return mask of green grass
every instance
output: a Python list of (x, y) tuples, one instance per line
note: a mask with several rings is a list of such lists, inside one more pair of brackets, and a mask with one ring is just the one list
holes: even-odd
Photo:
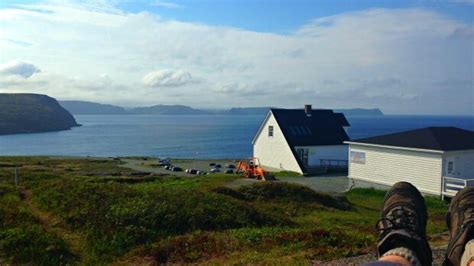
[(296, 172), (290, 171), (280, 171), (276, 172), (272, 172), (270, 173), (276, 177), (293, 177), (302, 176), (302, 175)]
[(208, 174), (210, 175), (194, 176), (190, 177), (168, 176), (153, 183), (139, 183), (133, 186), (137, 189), (145, 191), (152, 191), (156, 189), (163, 188), (173, 188), (194, 189), (202, 191), (208, 191), (212, 189), (217, 187), (222, 186), (229, 182), (239, 178), (241, 178), (234, 174)]
[(148, 244), (158, 238), (180, 235), (192, 232), (196, 230), (223, 230), (231, 228), (254, 227), (269, 225), (292, 224), (289, 220), (274, 214), (268, 214), (240, 201), (214, 193), (204, 193), (200, 191), (180, 188), (163, 188), (152, 191), (118, 183), (106, 183), (85, 182), (78, 179), (61, 179), (59, 180), (45, 181), (33, 189), (35, 195), (34, 200), (40, 208), (47, 210), (58, 216), (70, 226), (87, 232), (87, 244), (89, 251), (93, 256), (105, 259), (128, 252), (131, 247), (144, 244)]
[[(133, 171), (120, 167), (118, 161), (98, 159), (27, 157), (0, 158), (0, 257), (11, 263), (64, 264), (68, 263), (87, 264), (143, 264), (152, 262), (178, 264), (184, 263), (207, 264), (307, 264), (315, 260), (322, 261), (367, 253), (375, 247), (377, 239), (375, 227), (385, 192), (371, 189), (356, 189), (340, 195), (320, 193), (303, 186), (284, 183), (260, 182), (236, 189), (231, 189), (225, 186), (239, 177), (235, 175), (219, 174), (185, 177), (151, 175), (143, 177), (132, 177), (127, 174)], [(443, 217), (448, 205), (434, 197), (425, 197), (429, 214), (428, 235), (432, 237), (446, 230)], [(20, 188), (13, 186), (13, 168), (15, 164), (22, 165)], [(46, 215), (54, 224), (42, 222), (39, 215)], [(32, 199), (24, 200), (25, 191), (32, 191)]]
[(53, 264), (57, 265), (66, 264), (73, 261), (73, 257), (68, 247), (62, 239), (44, 230), (42, 224), (29, 211), (22, 201), (18, 190), (14, 187), (10, 185), (0, 184), (0, 257), (4, 257), (10, 262), (14, 264), (25, 264), (48, 265)]

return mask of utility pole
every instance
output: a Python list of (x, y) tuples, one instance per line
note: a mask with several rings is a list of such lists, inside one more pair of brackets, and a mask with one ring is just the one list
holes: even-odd
[(15, 186), (18, 186), (19, 178), (19, 168), (17, 167), (15, 167)]

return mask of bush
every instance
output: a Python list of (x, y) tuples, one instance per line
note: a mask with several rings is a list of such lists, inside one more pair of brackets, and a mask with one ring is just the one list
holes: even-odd
[(351, 209), (351, 205), (344, 196), (334, 197), (327, 194), (315, 191), (305, 186), (280, 182), (264, 182), (260, 183), (256, 183), (249, 186), (244, 186), (238, 189), (238, 190), (243, 196), (249, 200), (266, 200), (289, 201), (301, 203), (316, 203), (328, 207), (345, 210)]
[(195, 234), (180, 236), (162, 241), (150, 252), (155, 261), (161, 264), (172, 262), (173, 264), (194, 263), (198, 261), (203, 261), (218, 257), (223, 257), (237, 250), (242, 249), (243, 245), (240, 245), (238, 240), (228, 234), (223, 234), (208, 232), (199, 232)]
[(15, 228), (3, 230), (0, 231), (0, 250), (7, 255), (9, 260), (14, 264), (30, 264), (32, 263), (36, 265), (60, 265), (67, 264), (72, 256), (63, 240), (59, 240), (44, 232), (37, 226), (33, 226), (26, 228)]
[(242, 193), (230, 188), (226, 187), (217, 187), (213, 189), (212, 188), (211, 192), (224, 195), (240, 200), (248, 200), (248, 198), (243, 194)]
[[(286, 227), (264, 227), (262, 228), (250, 228), (234, 229), (221, 232), (198, 232), (191, 234), (175, 237), (163, 240), (153, 247), (149, 253), (157, 263), (164, 264), (182, 264), (197, 263), (214, 259), (219, 258), (227, 262), (227, 260), (232, 254), (259, 251), (265, 253), (269, 253), (278, 248), (284, 254), (295, 254), (303, 250), (309, 250), (320, 258), (329, 258), (336, 255), (352, 256), (365, 252), (372, 247), (376, 237), (335, 230), (317, 229), (305, 229)], [(239, 261), (237, 263), (233, 262), (228, 264), (249, 264), (245, 262)], [(258, 255), (264, 257), (263, 253)]]
[(287, 220), (261, 212), (249, 205), (231, 198), (213, 193), (205, 193), (193, 190), (181, 189), (163, 189), (151, 192), (146, 192), (133, 189), (126, 185), (115, 183), (104, 184), (87, 182), (82, 182), (75, 180), (57, 180), (49, 182), (45, 182), (36, 188), (35, 197), (36, 202), (42, 207), (57, 214), (73, 227), (86, 229), (88, 233), (88, 245), (92, 253), (110, 255), (122, 254), (134, 246), (149, 243), (161, 237), (167, 237), (191, 232), (197, 230), (222, 230), (231, 228), (254, 227), (269, 225), (290, 224)]

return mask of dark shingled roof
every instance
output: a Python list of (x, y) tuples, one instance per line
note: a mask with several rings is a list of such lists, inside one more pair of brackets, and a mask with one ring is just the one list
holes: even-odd
[(311, 116), (307, 116), (304, 110), (300, 109), (271, 109), (271, 110), (290, 146), (309, 146), (332, 145), (341, 145), (345, 141), (350, 140), (343, 128), (345, 124), (341, 118), (344, 117), (344, 121), (348, 124), (345, 118), (343, 114), (336, 114), (331, 110), (312, 110)]
[(474, 131), (467, 130), (454, 127), (428, 127), (426, 128), (413, 130), (390, 134), (367, 138), (355, 140), (352, 142), (362, 143), (382, 145), (403, 147), (423, 149), (446, 151), (463, 150), (469, 150), (474, 149)]
[(343, 127), (346, 127), (350, 126), (350, 125), (345, 116), (343, 113), (334, 113), (334, 114), (336, 117), (340, 122)]

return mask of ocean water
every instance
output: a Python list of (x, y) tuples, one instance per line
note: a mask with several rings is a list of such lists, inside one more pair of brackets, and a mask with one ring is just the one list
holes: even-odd
[[(252, 155), (252, 147), (251, 142), (264, 116), (219, 116), (215, 115), (179, 116), (129, 115), (122, 116), (112, 115), (79, 115), (74, 117), (83, 126), (64, 131), (56, 132), (0, 136), (0, 155), (47, 155), (70, 156), (151, 156), (181, 158), (244, 158)], [(354, 139), (431, 126), (452, 126), (474, 130), (474, 116), (403, 116), (387, 115), (378, 117), (364, 116), (347, 118), (351, 125), (348, 131), (349, 136)]]

